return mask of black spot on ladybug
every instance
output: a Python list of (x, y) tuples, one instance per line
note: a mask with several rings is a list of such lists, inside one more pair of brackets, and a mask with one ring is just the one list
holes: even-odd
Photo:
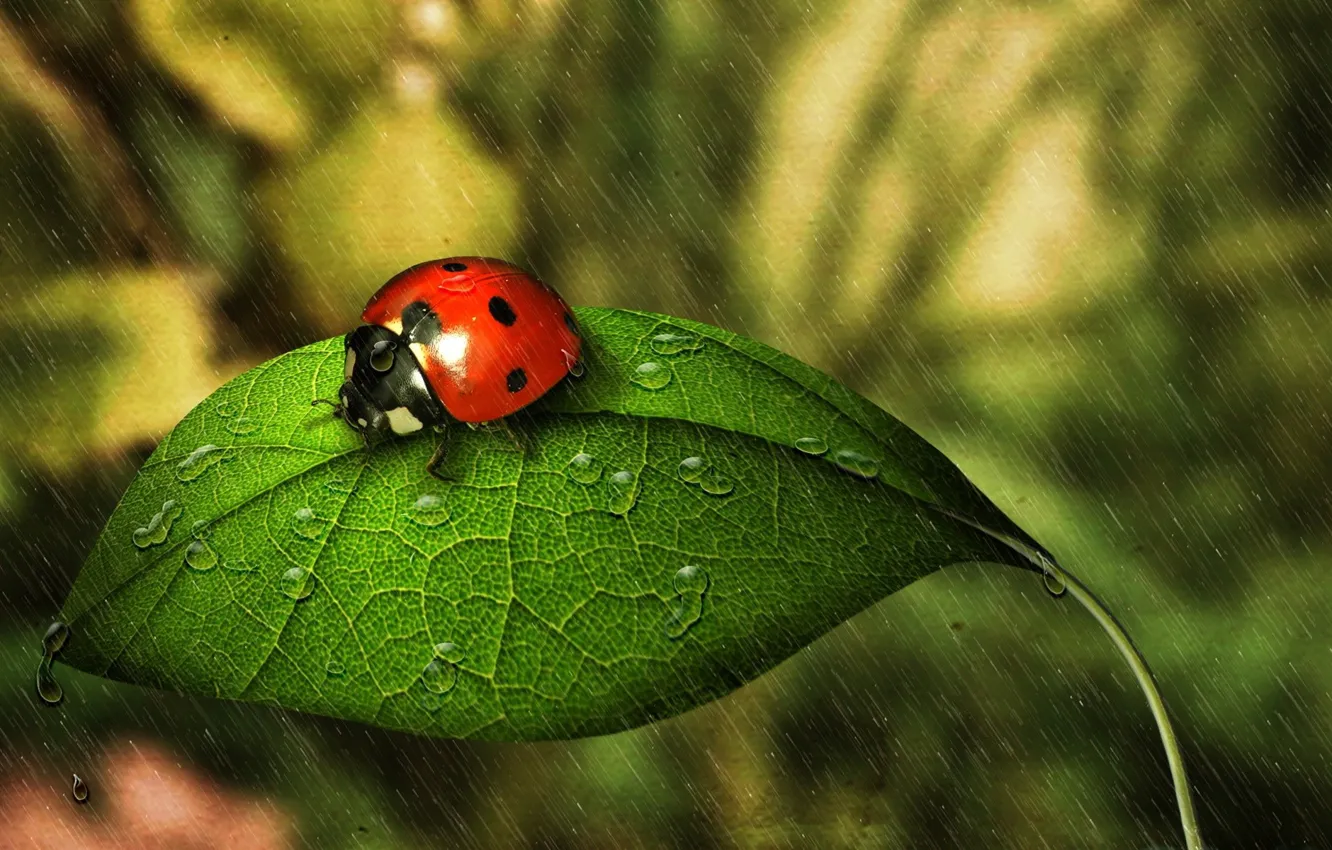
[(468, 268), (465, 264), (456, 262), (444, 263), (442, 267), (445, 271), (452, 272), (460, 272), (464, 271)]
[(517, 317), (510, 304), (504, 298), (497, 296), (492, 296), (488, 303), (488, 308), (491, 315), (496, 321), (506, 326), (512, 326), (516, 321)]
[(414, 342), (430, 345), (436, 338), (442, 334), (442, 327), (438, 316), (425, 302), (416, 301), (407, 305), (402, 312), (403, 335), (410, 343)]
[(575, 336), (579, 336), (580, 334), (577, 324), (570, 313), (566, 311), (563, 315), (563, 319), (566, 326)]
[(515, 368), (506, 375), (506, 387), (510, 393), (516, 393), (522, 390), (527, 384), (527, 377), (525, 371), (521, 368)]

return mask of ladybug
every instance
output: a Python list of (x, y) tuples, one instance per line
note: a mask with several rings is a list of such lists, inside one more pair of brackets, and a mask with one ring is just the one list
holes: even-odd
[[(452, 257), (417, 264), (394, 276), (371, 297), (361, 316), (364, 323), (345, 336), (345, 379), (336, 402), (321, 400), (368, 441), (371, 434), (407, 435), (431, 426), (440, 431), (450, 420), (474, 424), (499, 420), (533, 403), (571, 373), (581, 374), (582, 336), (568, 304), (551, 288), (521, 268), (493, 258)], [(426, 466), (433, 476), (445, 453), (442, 442)]]

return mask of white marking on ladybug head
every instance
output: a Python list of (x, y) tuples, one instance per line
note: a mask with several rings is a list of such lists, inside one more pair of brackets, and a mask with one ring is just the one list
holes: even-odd
[(348, 348), (346, 352), (346, 356), (344, 374), (345, 380), (350, 380), (352, 376), (356, 361), (356, 355), (354, 349)]
[(402, 435), (411, 433), (423, 429), (423, 423), (411, 413), (407, 407), (399, 407), (386, 412), (390, 427), (395, 434)]
[(364, 418), (358, 418), (357, 423), (362, 427), (368, 427), (368, 420)]

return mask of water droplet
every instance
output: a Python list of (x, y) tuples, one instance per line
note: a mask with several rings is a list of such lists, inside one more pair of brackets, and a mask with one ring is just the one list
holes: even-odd
[(611, 513), (622, 516), (627, 514), (637, 501), (637, 476), (631, 471), (623, 470), (613, 474), (608, 480), (607, 484), (608, 494), (608, 509)]
[(345, 672), (345, 668), (343, 664), (335, 660), (330, 660), (326, 665), (326, 673), (330, 676), (342, 676)]
[(472, 291), (475, 287), (475, 278), (470, 275), (463, 275), (455, 273), (451, 273), (451, 277), (446, 278), (441, 282), (437, 284), (437, 288), (442, 291), (454, 293), (466, 293)]
[(1043, 573), (1043, 583), (1048, 593), (1053, 597), (1057, 598), (1063, 596), (1067, 590), (1067, 585), (1062, 575), (1057, 572), (1054, 568), (1046, 567)]
[(673, 609), (666, 619), (664, 626), (665, 635), (672, 639), (679, 639), (702, 618), (704, 596), (710, 585), (710, 579), (704, 568), (694, 565), (688, 565), (678, 570), (674, 576), (672, 582), (677, 598)]
[(423, 494), (416, 499), (409, 514), (409, 518), (414, 522), (425, 527), (437, 527), (447, 521), (451, 515), (450, 508), (442, 497), (432, 494)]
[(567, 368), (570, 375), (576, 379), (584, 376), (586, 369), (583, 361), (575, 357), (573, 353), (565, 349), (561, 349), (561, 353), (564, 359)]
[(840, 468), (854, 475), (864, 478), (874, 478), (878, 473), (878, 461), (871, 457), (852, 450), (839, 450), (833, 454), (833, 462)]
[(601, 461), (586, 453), (579, 453), (570, 460), (565, 471), (569, 478), (578, 483), (586, 485), (592, 484), (600, 480), (604, 466)]
[(136, 529), (133, 533), (132, 538), (134, 545), (143, 550), (161, 543), (167, 539), (174, 521), (183, 513), (184, 508), (172, 499), (164, 502), (161, 510), (153, 516), (146, 526)]
[(201, 539), (196, 539), (187, 547), (185, 555), (185, 562), (187, 566), (196, 571), (203, 572), (213, 569), (218, 564), (218, 556), (216, 552), (208, 543)]
[(374, 371), (383, 373), (391, 370), (394, 366), (396, 343), (390, 340), (380, 340), (372, 346), (370, 357), (370, 365)]
[(695, 484), (699, 482), (704, 474), (711, 466), (705, 458), (693, 455), (682, 460), (677, 469), (678, 476), (687, 483)]
[(261, 423), (256, 419), (242, 416), (231, 419), (226, 423), (227, 430), (234, 435), (239, 436), (245, 436), (253, 433), (259, 430)]
[(217, 414), (223, 418), (231, 418), (237, 415), (240, 411), (240, 407), (235, 402), (225, 401), (219, 404), (216, 409)]
[(225, 451), (218, 446), (209, 444), (197, 448), (177, 465), (176, 478), (182, 482), (189, 482), (197, 479), (205, 472), (218, 463), (226, 459)]
[(710, 584), (710, 577), (704, 569), (696, 565), (686, 565), (678, 570), (672, 580), (673, 587), (678, 594), (692, 593), (701, 594), (706, 592)]
[(823, 439), (816, 437), (804, 437), (796, 439), (794, 446), (800, 451), (812, 455), (822, 455), (827, 452), (828, 448), (827, 444)]
[(454, 664), (460, 663), (465, 657), (465, 651), (455, 643), (446, 641), (435, 645), (433, 650), (435, 657)]
[(292, 567), (285, 572), (281, 578), (281, 589), (282, 593), (293, 600), (300, 601), (309, 597), (314, 587), (314, 577), (312, 572), (302, 567)]
[(715, 467), (709, 466), (702, 474), (698, 482), (703, 491), (712, 495), (723, 496), (731, 493), (734, 489), (734, 483)]
[(454, 664), (439, 658), (433, 658), (425, 667), (421, 674), (421, 681), (426, 690), (433, 694), (445, 694), (452, 690), (458, 679), (457, 669)]
[(664, 388), (671, 382), (672, 373), (669, 367), (653, 361), (649, 361), (639, 365), (635, 370), (631, 378), (632, 382), (645, 389), (656, 390)]
[(208, 520), (196, 520), (191, 527), (191, 534), (197, 537), (208, 524)]
[(54, 676), (52, 669), (52, 657), (45, 654), (39, 664), (36, 677), (36, 689), (40, 699), (47, 705), (56, 707), (63, 699), (63, 690)]
[(341, 494), (349, 494), (354, 491), (351, 481), (338, 478), (325, 480), (324, 485), (330, 491)]
[(68, 639), (70, 632), (69, 626), (62, 621), (53, 621), (43, 637), (43, 654), (53, 656), (60, 652)]
[(72, 774), (72, 796), (75, 801), (79, 803), (85, 803), (89, 797), (89, 790), (87, 785), (81, 777), (77, 774)]
[(39, 698), (46, 704), (50, 706), (58, 705), (63, 699), (63, 690), (54, 676), (53, 669), (54, 658), (63, 648), (69, 638), (70, 632), (68, 625), (60, 621), (54, 621), (48, 628), (43, 637), (43, 654), (36, 673), (36, 688)]
[(696, 351), (702, 347), (702, 342), (698, 337), (690, 335), (673, 333), (661, 333), (654, 336), (651, 341), (651, 348), (657, 354), (669, 356), (688, 351)]
[(325, 529), (326, 523), (314, 515), (312, 508), (304, 507), (296, 511), (293, 516), (293, 528), (298, 535), (311, 540), (318, 540), (322, 535)]

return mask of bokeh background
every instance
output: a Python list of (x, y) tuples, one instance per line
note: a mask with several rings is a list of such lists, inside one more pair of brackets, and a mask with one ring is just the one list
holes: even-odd
[[(154, 442), (223, 380), (284, 350), (348, 330), (368, 294), (396, 270), (425, 258), (472, 253), (506, 256), (539, 272), (572, 302), (666, 311), (746, 332), (829, 371), (923, 433), (1113, 606), (1154, 666), (1181, 735), (1209, 848), (1332, 848), (1332, 357), (1332, 14), (1321, 0), (817, 0), (0, 0), (0, 847), (1137, 848), (1182, 846), (1165, 760), (1145, 702), (1111, 644), (1072, 599), (1051, 600), (1031, 574), (983, 564), (948, 568), (875, 606), (737, 694), (675, 720), (613, 737), (529, 746), (440, 742), (264, 708), (155, 693), (62, 670), (66, 705), (42, 710), (31, 692), (41, 637), (103, 522)], [(71, 773), (92, 789), (86, 806), (70, 800)]]

